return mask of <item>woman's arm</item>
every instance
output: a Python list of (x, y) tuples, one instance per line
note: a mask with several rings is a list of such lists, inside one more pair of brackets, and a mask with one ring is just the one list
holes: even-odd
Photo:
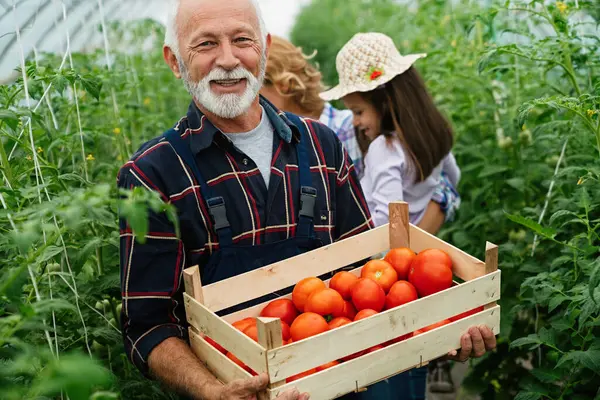
[(439, 204), (434, 201), (430, 201), (421, 220), (417, 225), (420, 228), (433, 235), (437, 234), (443, 225), (446, 217)]

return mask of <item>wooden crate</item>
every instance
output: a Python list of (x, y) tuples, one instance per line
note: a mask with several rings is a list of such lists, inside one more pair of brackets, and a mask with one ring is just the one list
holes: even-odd
[[(500, 307), (495, 303), (500, 297), (500, 271), (498, 267), (498, 247), (487, 242), (484, 262), (429, 234), (408, 222), (408, 204), (401, 202), (390, 204), (390, 224), (386, 225), (315, 250), (211, 285), (201, 286), (198, 266), (184, 270), (185, 292), (184, 297), (192, 349), (202, 362), (223, 382), (252, 376), (202, 339), (203, 334), (211, 337), (256, 372), (267, 372), (270, 378), (269, 388), (260, 397), (264, 399), (274, 399), (283, 391), (295, 386), (302, 392), (308, 392), (312, 399), (333, 399), (350, 392), (363, 390), (367, 386), (445, 355), (452, 350), (460, 348), (460, 338), (470, 327), (485, 324), (498, 334), (500, 322)], [(257, 318), (259, 344), (233, 327), (231, 323), (246, 317), (257, 317), (266, 303), (220, 317), (214, 314), (228, 308), (292, 286), (302, 278), (322, 275), (397, 247), (409, 247), (416, 252), (431, 248), (443, 249), (453, 260), (453, 275), (465, 281), (448, 289), (404, 305), (301, 341), (282, 346), (280, 319)], [(483, 305), (483, 311), (333, 367), (287, 384), (286, 378), (379, 344)], [(361, 267), (351, 271), (359, 276)]]

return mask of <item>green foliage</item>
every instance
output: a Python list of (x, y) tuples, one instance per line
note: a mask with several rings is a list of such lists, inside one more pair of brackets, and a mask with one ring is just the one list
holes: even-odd
[(446, 113), (456, 132), (454, 151), (463, 173), (459, 187), (463, 203), (456, 221), (446, 225), (440, 236), (446, 240), (483, 260), (486, 240), (500, 244), (500, 267), (503, 271), (501, 332), (496, 351), (472, 362), (464, 387), (486, 399), (598, 399), (598, 351), (600, 332), (600, 259), (600, 209), (595, 199), (600, 197), (599, 173), (600, 135), (600, 43), (598, 39), (598, 2), (491, 1), (487, 2), (425, 0), (403, 3), (381, 0), (342, 3), (330, 0), (315, 0), (303, 9), (292, 32), (292, 41), (309, 54), (316, 50), (316, 58), (327, 84), (336, 84), (335, 57), (342, 45), (357, 31), (376, 31), (390, 34), (402, 54), (426, 52), (428, 56), (415, 64), (439, 107)]
[(47, 398), (108, 400), (117, 399), (171, 398), (140, 374), (125, 357), (120, 329), (119, 232), (117, 221), (119, 213), (129, 219), (137, 240), (143, 241), (146, 235), (148, 210), (165, 213), (174, 223), (178, 223), (174, 209), (160, 200), (156, 193), (141, 189), (119, 192), (115, 184), (118, 170), (142, 143), (162, 133), (188, 109), (188, 95), (161, 58), (162, 28), (153, 21), (138, 21), (124, 29), (116, 24), (110, 27), (110, 42), (134, 47), (152, 36), (156, 37), (152, 51), (129, 54), (115, 53), (110, 71), (104, 67), (105, 57), (103, 49), (90, 54), (73, 54), (74, 68), (59, 69), (59, 55), (45, 54), (39, 58), (39, 63), (28, 62), (25, 68), (27, 88), (33, 108), (41, 101), (35, 111), (26, 106), (24, 81), (20, 75), (17, 81), (0, 87), (0, 199), (0, 254), (3, 260), (0, 270), (0, 385), (3, 399)]

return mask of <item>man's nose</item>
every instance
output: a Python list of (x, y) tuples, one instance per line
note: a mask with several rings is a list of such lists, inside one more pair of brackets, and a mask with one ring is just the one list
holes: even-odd
[(216, 62), (218, 66), (226, 70), (232, 70), (236, 68), (240, 63), (239, 59), (235, 56), (233, 47), (232, 47), (231, 43), (227, 42), (223, 42), (220, 47), (220, 53), (218, 58)]

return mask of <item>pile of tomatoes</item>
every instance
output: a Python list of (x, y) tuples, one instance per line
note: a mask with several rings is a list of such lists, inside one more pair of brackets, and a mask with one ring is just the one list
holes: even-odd
[[(428, 249), (416, 254), (409, 248), (394, 248), (383, 259), (371, 260), (363, 266), (360, 276), (344, 271), (336, 273), (329, 282), (329, 287), (318, 277), (309, 277), (301, 280), (294, 287), (291, 299), (281, 298), (271, 302), (261, 310), (260, 317), (281, 318), (283, 344), (287, 345), (354, 322), (449, 288), (453, 285), (452, 262), (447, 253), (438, 249)], [(427, 331), (431, 330), (482, 310), (480, 307), (397, 338), (286, 379), (290, 382), (361, 356)], [(233, 326), (257, 342), (258, 338), (255, 318), (249, 317), (233, 323)], [(232, 354), (209, 338), (204, 338), (233, 361), (252, 374), (256, 374)]]

